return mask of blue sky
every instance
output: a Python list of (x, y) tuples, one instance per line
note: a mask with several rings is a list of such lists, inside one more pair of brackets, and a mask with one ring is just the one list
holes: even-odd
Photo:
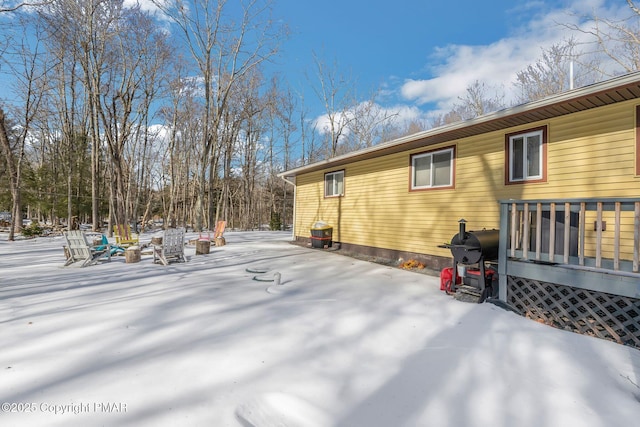
[[(386, 83), (391, 79), (424, 77), (435, 50), (452, 44), (469, 45), (479, 45), (490, 44), (511, 32), (510, 17), (513, 13), (514, 2), (504, 0), (489, 2), (467, 1), (454, 2), (440, 1), (413, 1), (390, 5), (390, 1), (370, 0), (364, 9), (361, 2), (333, 0), (322, 1), (322, 8), (310, 8), (306, 2), (291, 0), (277, 0), (276, 14), (281, 14), (291, 27), (292, 33), (291, 38), (284, 47), (284, 58), (295, 67), (305, 67), (310, 60), (310, 51), (337, 58), (341, 66), (349, 67), (358, 74), (363, 82), (372, 84)], [(460, 4), (468, 10), (460, 14)], [(482, 28), (477, 23), (482, 21)]]
[[(310, 120), (320, 119), (324, 111), (311, 86), (316, 84), (313, 54), (329, 65), (336, 63), (340, 74), (350, 76), (354, 88), (364, 102), (375, 90), (380, 94), (376, 100), (382, 108), (405, 119), (419, 119), (427, 122), (430, 117), (449, 111), (465, 92), (466, 88), (477, 80), (506, 93), (512, 92), (516, 73), (537, 60), (544, 49), (572, 35), (561, 23), (582, 23), (584, 16), (595, 15), (606, 19), (630, 14), (626, 0), (497, 0), (489, 1), (467, 0), (421, 0), (407, 1), (369, 0), (365, 2), (349, 0), (324, 0), (320, 2), (301, 0), (274, 0), (274, 17), (289, 25), (291, 37), (282, 43), (280, 55), (270, 67), (284, 76), (294, 91), (304, 94), (304, 105)], [(150, 0), (125, 0), (125, 4), (139, 1), (144, 9), (153, 9)]]
[(283, 68), (292, 86), (306, 87), (311, 83), (308, 77), (313, 75), (313, 51), (328, 63), (337, 62), (343, 74), (351, 75), (359, 93), (365, 96), (376, 88), (383, 90), (379, 103), (387, 108), (423, 116), (447, 111), (469, 85), (478, 80), (496, 88), (501, 87), (507, 91), (512, 88), (516, 73), (537, 60), (544, 49), (572, 34), (560, 23), (580, 23), (584, 16), (593, 15), (609, 18), (630, 13), (625, 0), (554, 0), (550, 1), (514, 0), (403, 1), (371, 0), (366, 2), (343, 0), (325, 0), (319, 3), (296, 0), (276, 0), (276, 14), (287, 22), (292, 31), (291, 38), (284, 44), (279, 66)]

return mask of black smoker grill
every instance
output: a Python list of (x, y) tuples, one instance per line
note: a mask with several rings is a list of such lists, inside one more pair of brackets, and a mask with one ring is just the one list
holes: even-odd
[(459, 222), (459, 233), (453, 236), (450, 244), (440, 246), (450, 249), (454, 260), (451, 285), (451, 292), (456, 290), (458, 279), (458, 264), (467, 267), (465, 276), (461, 279), (464, 285), (475, 289), (475, 293), (479, 293), (479, 302), (483, 302), (488, 296), (495, 296), (493, 282), (496, 270), (485, 267), (486, 262), (496, 261), (498, 257), (499, 237), (499, 230), (466, 231), (466, 221), (462, 218)]

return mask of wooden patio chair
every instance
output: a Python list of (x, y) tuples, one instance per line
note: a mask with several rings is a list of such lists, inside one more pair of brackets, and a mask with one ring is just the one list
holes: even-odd
[(65, 267), (76, 263), (81, 267), (95, 264), (100, 260), (105, 259), (109, 261), (111, 260), (111, 248), (110, 244), (102, 244), (98, 246), (94, 246), (90, 244), (85, 233), (79, 230), (64, 231), (64, 236), (67, 244), (66, 247), (66, 251), (68, 254), (68, 259), (64, 265)]
[(166, 266), (171, 261), (186, 262), (186, 259), (184, 255), (184, 250), (185, 228), (177, 228), (175, 229), (170, 229), (164, 230), (161, 244), (152, 244), (153, 246), (154, 263), (159, 262)]
[[(216, 224), (215, 228), (213, 232), (213, 239), (222, 238), (226, 227), (226, 221), (222, 220), (218, 220)], [(207, 231), (206, 234), (204, 232), (200, 232), (198, 240), (206, 240), (210, 241), (212, 240), (211, 235), (211, 233)]]
[(216, 226), (214, 230), (214, 239), (223, 238), (223, 236), (226, 226), (226, 221), (222, 220), (219, 220), (216, 224)]
[(102, 234), (100, 241), (100, 244), (96, 244), (97, 240), (94, 240), (94, 249), (99, 251), (106, 249), (108, 246), (110, 249), (111, 256), (123, 255), (126, 249), (116, 244), (110, 244), (106, 235)]
[(135, 233), (132, 233), (130, 225), (126, 224), (118, 224), (114, 226), (114, 233), (116, 241), (116, 245), (120, 246), (124, 248), (134, 245), (139, 245), (139, 235)]

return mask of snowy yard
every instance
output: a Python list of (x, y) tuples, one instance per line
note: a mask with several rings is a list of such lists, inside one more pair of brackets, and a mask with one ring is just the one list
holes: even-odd
[[(454, 427), (635, 426), (640, 418), (640, 350), (555, 329), (523, 318), (492, 305), (457, 302), (440, 291), (437, 278), (289, 244), (290, 233), (262, 232), (227, 232), (227, 245), (196, 257), (193, 245), (186, 248), (187, 264), (155, 265), (147, 254), (140, 263), (126, 264), (123, 257), (83, 269), (63, 266), (62, 236), (10, 242), (0, 233), (0, 426), (135, 426), (378, 427), (415, 426)], [(262, 275), (246, 271), (268, 269), (265, 278), (281, 273), (281, 285), (252, 279)]]

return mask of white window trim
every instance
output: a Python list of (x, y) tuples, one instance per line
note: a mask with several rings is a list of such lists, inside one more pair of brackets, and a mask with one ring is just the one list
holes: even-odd
[[(341, 171), (337, 171), (326, 173), (324, 177), (324, 196), (328, 198), (331, 197), (340, 197), (344, 196), (344, 184), (345, 186), (344, 177), (344, 170), (339, 170)], [(326, 187), (328, 177), (332, 176), (331, 177), (332, 181), (332, 188), (335, 192), (335, 187), (336, 183), (335, 179), (333, 177), (337, 176), (338, 175), (342, 175), (342, 191), (338, 194), (327, 194), (327, 185)]]
[[(453, 187), (454, 161), (454, 148), (452, 147), (446, 149), (416, 154), (411, 156), (411, 190), (433, 189), (442, 188), (448, 188)], [(446, 152), (450, 152), (450, 170), (449, 183), (442, 185), (433, 185), (419, 186), (415, 185), (416, 177), (415, 159), (417, 159), (429, 156), (433, 159), (434, 155), (445, 153)], [(430, 181), (432, 183), (434, 182), (435, 169), (432, 166), (431, 171), (432, 175)], [(433, 166), (433, 161), (431, 163)]]
[[(531, 181), (538, 181), (544, 178), (543, 172), (544, 164), (544, 137), (543, 130), (539, 129), (534, 131), (511, 135), (509, 137), (509, 182), (515, 183)], [(522, 138), (524, 142), (523, 153), (523, 168), (527, 168), (528, 165), (527, 158), (528, 151), (526, 146), (528, 138), (535, 135), (538, 135), (540, 140), (539, 151), (539, 173), (536, 175), (529, 175), (527, 170), (523, 170), (523, 178), (514, 178), (513, 173), (514, 159), (515, 159), (513, 147), (513, 139)]]

